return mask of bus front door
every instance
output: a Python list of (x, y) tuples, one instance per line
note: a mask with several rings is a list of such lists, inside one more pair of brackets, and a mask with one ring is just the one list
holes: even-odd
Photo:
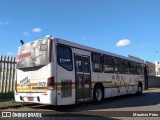
[(76, 80), (75, 85), (76, 83), (76, 102), (78, 102), (87, 101), (91, 99), (91, 79), (90, 64), (90, 58), (89, 56), (77, 55), (75, 53), (75, 69), (76, 75), (75, 73)]
[(144, 89), (147, 90), (148, 90), (148, 73), (149, 69), (146, 65), (144, 68), (144, 75), (145, 85)]

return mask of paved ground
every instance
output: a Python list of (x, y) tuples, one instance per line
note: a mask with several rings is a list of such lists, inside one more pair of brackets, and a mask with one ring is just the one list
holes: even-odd
[[(28, 108), (27, 106), (23, 107), (7, 109), (3, 109), (3, 112), (10, 111), (12, 112), (12, 115), (16, 116), (17, 114), (15, 113), (24, 113), (24, 115), (30, 113), (34, 112), (39, 113), (41, 113), (36, 115), (38, 115), (42, 114), (42, 118), (37, 118), (40, 119), (51, 119), (50, 117), (57, 120), (62, 119), (72, 119), (74, 118), (86, 120), (93, 119), (120, 119), (149, 119), (147, 120), (154, 119), (160, 119), (160, 89), (156, 89), (152, 90), (146, 91), (140, 96), (132, 95), (128, 95), (117, 97), (106, 99), (102, 104), (94, 105), (90, 102), (91, 103), (77, 104), (79, 105), (61, 106), (56, 106), (36, 105), (30, 105)], [(142, 117), (134, 117), (136, 116), (144, 116)], [(10, 119), (12, 118), (7, 118)]]

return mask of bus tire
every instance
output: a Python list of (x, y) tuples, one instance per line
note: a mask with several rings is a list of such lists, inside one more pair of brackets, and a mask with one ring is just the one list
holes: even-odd
[(99, 85), (97, 85), (94, 87), (93, 94), (93, 102), (96, 104), (101, 103), (103, 101), (104, 97), (103, 87)]
[(136, 92), (137, 95), (141, 95), (143, 91), (142, 84), (140, 82), (138, 85), (138, 92)]

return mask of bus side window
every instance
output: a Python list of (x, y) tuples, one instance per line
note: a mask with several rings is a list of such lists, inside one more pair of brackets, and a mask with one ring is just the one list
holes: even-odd
[(140, 64), (138, 64), (137, 69), (138, 69), (138, 73), (139, 75), (143, 75), (143, 66)]
[(76, 62), (76, 71), (78, 72), (82, 72), (82, 60), (81, 56), (75, 56)]
[(130, 74), (130, 65), (128, 60), (123, 60), (123, 69), (126, 74)]
[(115, 73), (123, 73), (122, 60), (123, 59), (118, 58), (114, 58), (114, 63)]
[(103, 58), (103, 68), (105, 73), (113, 73), (114, 72), (113, 59), (111, 56), (108, 56), (104, 55)]
[(88, 58), (84, 57), (83, 58), (83, 68), (85, 73), (90, 73), (90, 63)]
[(134, 71), (134, 66), (133, 62), (130, 62), (130, 64), (131, 74), (135, 74), (134, 73), (135, 69)]
[(138, 65), (139, 64), (135, 63), (135, 73), (136, 75), (139, 74), (138, 71)]
[(70, 47), (62, 46), (63, 45), (58, 45), (57, 48), (57, 61), (60, 66), (61, 66), (65, 69), (69, 71), (72, 71), (73, 70), (72, 57), (72, 51)]
[(138, 74), (137, 66), (136, 63), (131, 61), (130, 64), (131, 73), (134, 74)]
[[(142, 64), (141, 65), (141, 73), (142, 71), (141, 75), (144, 75), (145, 66)], [(147, 72), (148, 74), (148, 70), (147, 68)]]
[(101, 55), (96, 53), (92, 53), (92, 67), (94, 72), (102, 72), (102, 62)]

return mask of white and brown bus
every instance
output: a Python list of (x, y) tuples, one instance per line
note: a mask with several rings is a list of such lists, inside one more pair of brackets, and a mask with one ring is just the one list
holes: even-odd
[(15, 95), (15, 100), (18, 102), (31, 102), (44, 104), (59, 105), (64, 105), (75, 104), (81, 102), (89, 101), (100, 102), (105, 98), (134, 93), (141, 94), (144, 88), (147, 83), (147, 72), (145, 64), (137, 61), (134, 61), (127, 57), (122, 56), (96, 49), (57, 38), (53, 38), (47, 35), (45, 38), (27, 43), (19, 47), (18, 51), (17, 62), (17, 75)]

